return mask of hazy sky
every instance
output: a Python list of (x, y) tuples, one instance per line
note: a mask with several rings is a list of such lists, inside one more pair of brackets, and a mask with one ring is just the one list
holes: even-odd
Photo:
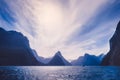
[(28, 37), (30, 44), (31, 47), (36, 50), (39, 55), (45, 57), (49, 57), (54, 55), (58, 50), (61, 51), (63, 56), (68, 59), (74, 59), (87, 53), (98, 55), (102, 53), (107, 53), (109, 50), (109, 40), (113, 34), (115, 30), (117, 24), (120, 19), (120, 0), (0, 0), (0, 26), (7, 30), (14, 30), (18, 31), (22, 33), (26, 36)]

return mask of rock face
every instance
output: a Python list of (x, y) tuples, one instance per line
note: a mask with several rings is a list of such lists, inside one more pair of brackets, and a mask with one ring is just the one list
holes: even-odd
[(84, 56), (80, 56), (77, 60), (74, 60), (70, 63), (74, 66), (96, 66), (100, 65), (100, 59), (98, 55), (98, 57), (93, 55), (90, 55), (86, 53)]
[(67, 66), (72, 65), (62, 56), (60, 51), (58, 51), (50, 61), (48, 64), (48, 65), (53, 66)]
[(110, 40), (110, 50), (107, 54), (103, 59), (101, 64), (104, 66), (109, 66), (107, 65), (116, 66), (120, 66), (120, 21), (117, 26), (116, 30), (113, 36)]
[(15, 31), (7, 31), (1, 28), (0, 29), (0, 65), (18, 65), (22, 66), (29, 65), (43, 65), (42, 63), (37, 60), (34, 54), (32, 49), (30, 48), (28, 39), (20, 33)]

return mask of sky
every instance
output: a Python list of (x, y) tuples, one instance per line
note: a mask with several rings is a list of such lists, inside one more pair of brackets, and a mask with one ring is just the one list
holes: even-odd
[(113, 34), (114, 34), (118, 21), (119, 23), (120, 17), (120, 0), (8, 0), (0, 0), (0, 27), (1, 27), (7, 30), (14, 30), (23, 33), (24, 35), (28, 37), (31, 48), (35, 49), (39, 56), (48, 57), (50, 57), (54, 55), (57, 51), (61, 51), (62, 55), (67, 59), (75, 59), (79, 57), (79, 56), (83, 56), (86, 52), (87, 53), (95, 55), (98, 55), (102, 53), (106, 54), (109, 50), (109, 41)]

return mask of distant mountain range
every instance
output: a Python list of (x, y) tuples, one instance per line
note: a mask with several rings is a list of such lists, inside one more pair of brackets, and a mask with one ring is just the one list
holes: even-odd
[(71, 63), (66, 60), (62, 55), (60, 51), (57, 52), (53, 57), (49, 58), (45, 58), (37, 55), (36, 51), (30, 48), (29, 43), (29, 41), (22, 33), (14, 31), (7, 31), (1, 28), (0, 29), (0, 65), (4, 66), (7, 65), (25, 66), (33, 66), (31, 65), (44, 66), (42, 65), (47, 66), (88, 66), (99, 65), (104, 55), (96, 56), (88, 54), (83, 55), (85, 56), (80, 56), (77, 60), (73, 60)]
[(116, 66), (120, 66), (120, 21), (117, 26), (116, 30), (113, 36), (110, 40), (110, 50), (107, 54), (107, 55), (102, 54), (98, 56), (87, 54), (86, 54), (83, 56), (81, 56), (77, 59), (70, 62), (67, 61), (62, 55), (60, 51), (57, 52), (53, 57), (49, 58), (45, 58), (37, 55), (36, 51), (30, 48), (29, 43), (29, 41), (22, 33), (14, 31), (7, 31), (2, 28), (0, 28), (0, 66), (13, 65), (18, 66), (31, 66), (35, 65), (40, 66), (46, 65), (47, 66), (99, 66), (100, 64), (104, 66), (108, 66), (111, 65)]
[(51, 57), (49, 58), (45, 58), (41, 56), (39, 56), (39, 61), (45, 64), (48, 64), (49, 62), (52, 58)]
[(83, 56), (80, 56), (77, 60), (73, 60), (71, 63), (72, 65), (77, 66), (99, 66), (101, 62), (102, 57), (103, 59), (104, 54), (98, 55), (100, 56), (91, 55), (87, 53)]
[(116, 30), (114, 34), (110, 40), (110, 50), (107, 54), (103, 59), (101, 65), (106, 66), (110, 66), (108, 65), (115, 66), (120, 66), (120, 21), (117, 26)]

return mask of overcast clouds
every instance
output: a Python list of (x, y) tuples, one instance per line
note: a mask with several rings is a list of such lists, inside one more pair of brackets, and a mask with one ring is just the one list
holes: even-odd
[(102, 53), (106, 53), (109, 49), (109, 40), (113, 34), (115, 30), (117, 23), (120, 19), (120, 1), (116, 0), (64, 0), (14, 0), (1, 0), (0, 3), (0, 26), (6, 29), (7, 30), (15, 30), (21, 32), (26, 36), (27, 36), (30, 42), (31, 47), (35, 49), (40, 56), (48, 57), (53, 56), (59, 49), (63, 54), (64, 57), (68, 59), (74, 59), (84, 54), (85, 53), (89, 53), (97, 55)]

